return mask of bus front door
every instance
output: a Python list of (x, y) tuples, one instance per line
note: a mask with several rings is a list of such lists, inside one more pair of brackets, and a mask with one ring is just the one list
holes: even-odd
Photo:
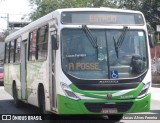
[[(56, 87), (55, 72), (55, 61), (56, 51), (53, 47), (53, 41), (51, 40), (51, 45), (52, 43), (51, 48), (52, 49), (51, 52), (52, 50), (51, 55), (51, 68), (50, 66), (51, 70), (51, 74), (52, 72), (51, 79), (51, 86), (52, 88), (50, 92), (51, 94), (51, 98), (52, 96), (51, 102), (52, 110), (56, 111), (57, 107), (56, 91)], [(50, 32), (50, 34), (51, 38), (49, 39), (54, 39), (52, 38), (55, 37), (56, 37), (56, 31), (54, 31)]]

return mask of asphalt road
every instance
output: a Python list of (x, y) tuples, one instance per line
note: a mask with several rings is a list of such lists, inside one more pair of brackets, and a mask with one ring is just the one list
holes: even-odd
[[(16, 108), (14, 105), (13, 99), (9, 94), (5, 92), (3, 86), (0, 86), (0, 114), (25, 114), (23, 115), (32, 114), (36, 115), (40, 114), (40, 112), (38, 108), (27, 104), (25, 104), (20, 108)], [(77, 122), (84, 123), (90, 123), (94, 121), (94, 122), (101, 123), (106, 123), (106, 120), (101, 120), (99, 117), (83, 116), (61, 116), (53, 115), (53, 114), (50, 116), (54, 117), (55, 120), (49, 121), (50, 120), (40, 121), (21, 121), (19, 122), (26, 123), (46, 123), (73, 123), (71, 122), (75, 123)], [(160, 116), (160, 99), (159, 97), (160, 93), (160, 89), (158, 88), (152, 88), (152, 96), (151, 107), (151, 111), (144, 114), (150, 114), (154, 116), (154, 114), (158, 114), (159, 118)], [(160, 121), (160, 120), (125, 120), (124, 119), (119, 122), (121, 123), (133, 123), (137, 122), (144, 123), (159, 123)], [(8, 123), (8, 121), (0, 121), (0, 123)], [(17, 121), (9, 121), (12, 123), (17, 123)], [(76, 120), (71, 120), (73, 118), (78, 120), (74, 121)], [(112, 121), (107, 121), (110, 123)], [(143, 114), (145, 113), (141, 113), (139, 114)]]

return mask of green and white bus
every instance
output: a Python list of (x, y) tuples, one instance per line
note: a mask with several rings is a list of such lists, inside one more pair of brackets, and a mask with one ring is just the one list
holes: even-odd
[(138, 11), (125, 10), (106, 8), (72, 8), (67, 9), (58, 9), (43, 17), (33, 22), (14, 33), (10, 34), (5, 40), (4, 81), (5, 90), (13, 96), (16, 106), (19, 106), (20, 102), (28, 103), (38, 107), (44, 112), (48, 111), (58, 114), (88, 114), (107, 115), (111, 118), (121, 118), (125, 113), (140, 112), (145, 112), (150, 110), (150, 106), (151, 94), (150, 90), (151, 86), (151, 72), (150, 45), (152, 42), (152, 37), (148, 35), (146, 22), (142, 13)]

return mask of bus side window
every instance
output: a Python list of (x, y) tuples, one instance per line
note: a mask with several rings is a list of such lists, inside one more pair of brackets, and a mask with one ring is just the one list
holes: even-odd
[(10, 49), (9, 51), (10, 47), (10, 43), (9, 42), (5, 44), (5, 62), (6, 64), (9, 63), (9, 58), (10, 60), (9, 56), (10, 58)]
[(29, 34), (29, 61), (35, 60), (36, 58), (36, 49), (37, 35), (37, 30), (35, 30)]
[(14, 44), (15, 46), (14, 41), (11, 41), (10, 48), (10, 63), (13, 63), (14, 61)]
[(15, 62), (18, 63), (20, 62), (20, 54), (21, 48), (20, 43), (21, 45), (20, 40), (16, 39), (15, 42)]
[(6, 62), (6, 51), (7, 47), (6, 49), (7, 44), (5, 42), (5, 50), (4, 54), (5, 52), (4, 57), (4, 65)]
[(37, 57), (35, 57), (39, 60), (46, 60), (47, 59), (48, 45), (48, 26), (45, 26), (41, 27), (38, 31), (37, 46), (36, 44), (37, 50)]
[(5, 49), (4, 62), (5, 64), (8, 63), (8, 45), (7, 47), (8, 43), (5, 43)]

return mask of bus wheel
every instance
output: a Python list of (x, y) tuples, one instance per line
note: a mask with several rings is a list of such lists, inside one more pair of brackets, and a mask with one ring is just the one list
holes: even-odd
[(115, 121), (119, 121), (123, 118), (123, 114), (117, 114), (113, 115), (108, 115), (108, 119), (111, 120)]
[(45, 107), (45, 98), (44, 87), (42, 86), (39, 87), (38, 96), (38, 100), (40, 111), (41, 113), (46, 114)]
[(21, 103), (19, 99), (18, 98), (17, 90), (16, 85), (14, 82), (13, 87), (13, 96), (15, 105), (17, 108), (21, 106)]

